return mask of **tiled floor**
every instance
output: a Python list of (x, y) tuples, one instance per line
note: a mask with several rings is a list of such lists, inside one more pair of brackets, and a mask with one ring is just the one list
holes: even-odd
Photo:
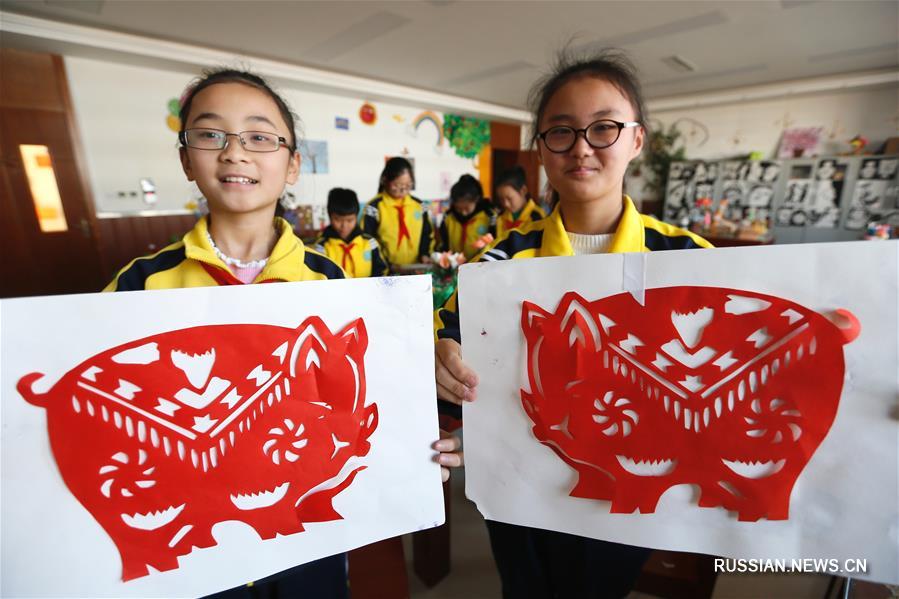
[[(430, 590), (416, 577), (411, 567), (411, 544), (408, 537), (404, 538), (411, 599), (501, 599), (500, 584), (490, 550), (488, 536), (481, 516), (474, 504), (464, 496), (464, 473), (454, 472), (451, 485), (452, 495), (451, 548), (452, 562), (450, 575)], [(824, 599), (830, 577), (818, 575), (737, 575), (721, 574), (717, 579), (712, 599)], [(654, 596), (633, 592), (627, 599), (655, 599)]]

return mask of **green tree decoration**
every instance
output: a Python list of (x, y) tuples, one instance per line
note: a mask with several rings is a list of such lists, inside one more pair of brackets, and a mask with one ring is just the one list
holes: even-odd
[(474, 118), (468, 118), (451, 114), (444, 114), (444, 133), (450, 144), (458, 155), (464, 158), (473, 158), (478, 155), (482, 148), (490, 142), (490, 125), (488, 121)]

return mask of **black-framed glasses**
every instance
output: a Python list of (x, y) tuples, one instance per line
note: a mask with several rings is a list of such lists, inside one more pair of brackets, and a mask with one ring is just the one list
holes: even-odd
[(621, 122), (610, 119), (601, 119), (590, 124), (584, 128), (578, 129), (568, 126), (554, 126), (538, 134), (537, 138), (542, 139), (547, 149), (555, 153), (561, 153), (568, 152), (576, 143), (578, 136), (582, 133), (587, 143), (594, 149), (602, 149), (611, 146), (618, 140), (623, 129), (642, 125), (637, 121)]
[(237, 133), (233, 133), (211, 128), (195, 128), (185, 130), (179, 133), (179, 139), (182, 145), (192, 148), (204, 150), (222, 150), (227, 146), (229, 136), (236, 136), (245, 150), (253, 152), (275, 152), (283, 146), (294, 150), (285, 138), (274, 133), (259, 131), (245, 131)]

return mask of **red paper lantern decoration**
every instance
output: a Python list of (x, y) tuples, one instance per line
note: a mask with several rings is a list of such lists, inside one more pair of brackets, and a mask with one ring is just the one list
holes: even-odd
[(362, 122), (368, 125), (374, 125), (377, 119), (377, 112), (375, 106), (370, 103), (366, 102), (361, 106), (359, 113), (359, 117)]

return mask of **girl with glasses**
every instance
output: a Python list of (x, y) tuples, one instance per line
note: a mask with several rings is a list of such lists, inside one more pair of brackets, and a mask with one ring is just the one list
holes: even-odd
[[(120, 271), (105, 291), (120, 291), (345, 278), (342, 269), (326, 257), (304, 246), (287, 221), (275, 216), (276, 207), (286, 185), (296, 183), (300, 167), (300, 155), (296, 148), (295, 118), (284, 101), (261, 77), (242, 71), (224, 69), (209, 72), (185, 91), (180, 114), (182, 129), (179, 134), (181, 163), (187, 179), (195, 182), (208, 202), (209, 214), (179, 241), (152, 255), (136, 259)], [(347, 556), (343, 553), (296, 567), (260, 581), (216, 594), (217, 599), (250, 599), (254, 597), (348, 597)], [(458, 440), (450, 436), (434, 443), (445, 465), (454, 465), (460, 458), (450, 453), (458, 448)]]
[(222, 69), (210, 72), (186, 90), (181, 107), (180, 160), (187, 179), (196, 183), (207, 202), (209, 211), (183, 239), (150, 256), (136, 259), (120, 272), (106, 290), (115, 291), (239, 284), (274, 281), (293, 281), (344, 278), (342, 270), (326, 257), (305, 247), (287, 221), (275, 217), (276, 208), (286, 186), (296, 183), (300, 167), (300, 155), (296, 148), (295, 119), (284, 100), (258, 76), (242, 71)]
[(378, 195), (368, 202), (364, 210), (362, 227), (364, 232), (376, 238), (380, 244), (392, 266), (400, 266), (429, 261), (434, 244), (432, 227), (428, 214), (423, 208), (422, 201), (409, 194), (415, 185), (414, 174), (411, 163), (403, 157), (393, 157), (387, 161), (379, 179)]
[[(499, 237), (477, 260), (501, 260), (539, 256), (560, 256), (615, 252), (633, 252), (710, 247), (702, 238), (639, 213), (623, 189), (627, 165), (642, 152), (647, 118), (639, 83), (629, 59), (621, 53), (607, 51), (579, 61), (563, 53), (551, 74), (536, 83), (529, 98), (533, 114), (534, 143), (552, 189), (555, 208), (545, 219), (525, 223)], [(506, 598), (552, 597), (626, 597), (649, 554), (648, 549), (503, 523), (486, 522)], [(438, 396), (454, 404), (476, 400), (478, 379), (476, 373), (461, 360), (461, 341), (457, 299), (454, 294), (434, 316), (437, 331), (436, 372)], [(461, 412), (456, 406), (442, 405), (443, 410)]]

